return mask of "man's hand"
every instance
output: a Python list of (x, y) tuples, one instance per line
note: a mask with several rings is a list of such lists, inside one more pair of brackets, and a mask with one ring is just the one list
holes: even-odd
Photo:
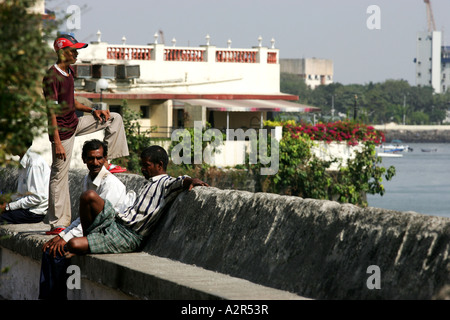
[(42, 250), (44, 253), (48, 248), (49, 250), (49, 254), (53, 254), (53, 258), (54, 256), (55, 258), (57, 253), (62, 256), (66, 254), (64, 247), (66, 245), (66, 241), (61, 237), (58, 235), (48, 241), (43, 245)]
[(94, 110), (93, 114), (94, 118), (104, 123), (109, 120), (110, 116), (110, 111), (108, 110)]
[(184, 183), (183, 182), (184, 187), (188, 189), (189, 191), (192, 190), (193, 187), (200, 186), (204, 186), (209, 187), (209, 185), (201, 180), (196, 178), (192, 179), (193, 178), (185, 178)]
[(57, 160), (58, 159), (63, 159), (61, 160), (66, 161), (66, 155), (65, 150), (61, 143), (62, 142), (54, 142), (55, 146), (55, 151)]

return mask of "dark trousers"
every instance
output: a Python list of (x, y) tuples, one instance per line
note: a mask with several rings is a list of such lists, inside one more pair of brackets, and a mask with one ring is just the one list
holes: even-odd
[(28, 209), (16, 209), (18, 210), (4, 211), (4, 212), (0, 214), (0, 225), (3, 224), (22, 224), (37, 223), (42, 222), (45, 216), (46, 215), (40, 214), (36, 214), (32, 212)]
[(48, 253), (48, 250), (42, 254), (42, 260), (40, 278), (39, 299), (46, 300), (67, 300), (67, 285), (66, 283), (68, 278), (67, 269), (70, 264), (70, 259), (66, 259), (65, 257), (58, 254), (54, 257)]

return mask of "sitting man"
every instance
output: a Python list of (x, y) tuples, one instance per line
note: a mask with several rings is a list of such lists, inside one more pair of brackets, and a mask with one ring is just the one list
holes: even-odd
[[(85, 177), (83, 183), (83, 191), (91, 190), (96, 192), (103, 198), (108, 200), (116, 211), (122, 211), (127, 207), (133, 203), (136, 196), (132, 190), (127, 193), (125, 185), (113, 174), (106, 169), (107, 163), (108, 148), (106, 143), (96, 139), (85, 141), (82, 151), (82, 158), (87, 167), (89, 172)], [(66, 243), (71, 239), (75, 237), (81, 237), (83, 234), (80, 218), (76, 218), (70, 226), (43, 245), (43, 253), (41, 269), (40, 290), (39, 299), (46, 299), (54, 298), (59, 299), (66, 299), (66, 281), (67, 275), (66, 270), (70, 262), (68, 253), (65, 249)]]
[(27, 141), (28, 150), (24, 154), (20, 154), (20, 164), (17, 189), (17, 192), (11, 196), (12, 201), (6, 202), (0, 204), (0, 224), (18, 224), (37, 223), (42, 222), (47, 212), (48, 206), (49, 185), (50, 175), (50, 168), (42, 156), (30, 150), (33, 141)]
[(162, 147), (156, 146), (149, 146), (141, 154), (141, 171), (148, 181), (141, 189), (134, 204), (123, 211), (116, 212), (108, 199), (104, 199), (93, 191), (87, 191), (82, 194), (80, 200), (80, 215), (84, 236), (71, 239), (67, 244), (68, 251), (75, 254), (98, 253), (112, 253), (131, 252), (139, 249), (145, 237), (151, 232), (152, 228), (158, 220), (170, 206), (177, 196), (184, 190), (189, 190), (197, 186), (209, 186), (205, 182), (188, 176), (170, 177), (166, 172), (168, 161), (168, 155)]

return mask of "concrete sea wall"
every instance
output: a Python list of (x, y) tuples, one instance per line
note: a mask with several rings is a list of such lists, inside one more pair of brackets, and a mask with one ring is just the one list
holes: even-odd
[[(272, 194), (202, 188), (179, 197), (171, 210), (154, 234), (150, 238), (144, 251), (250, 280), (254, 282), (285, 290), (309, 297), (321, 299), (430, 299), (450, 282), (449, 263), (450, 219), (371, 208), (362, 209), (352, 205), (342, 205), (335, 202), (282, 196)], [(368, 289), (367, 282), (370, 275), (367, 271), (370, 266), (380, 267), (381, 289)]]
[[(269, 194), (201, 187), (180, 195), (152, 233), (141, 252), (131, 254), (109, 255), (90, 255), (76, 258), (84, 279), (138, 298), (219, 298), (231, 299), (254, 298), (257, 291), (266, 299), (299, 299), (303, 297), (318, 299), (429, 299), (450, 297), (450, 219), (424, 215), (412, 212), (400, 212), (375, 208), (363, 208), (335, 202)], [(39, 261), (38, 247), (49, 237), (39, 232), (28, 234), (17, 226), (0, 226), (0, 232), (9, 237), (0, 239), (1, 252), (12, 252)], [(232, 277), (216, 282), (200, 281), (203, 285), (209, 283), (209, 288), (182, 290), (187, 295), (173, 294), (166, 282), (181, 284), (164, 279), (165, 287), (154, 280), (172, 272), (169, 267), (160, 267), (159, 259), (166, 259), (165, 263), (176, 263), (188, 269), (180, 279), (185, 280), (211, 271), (215, 276)], [(144, 181), (142, 177), (118, 173), (119, 178), (135, 191)], [(71, 188), (78, 191), (83, 172), (71, 172)], [(231, 283), (237, 284), (238, 295), (211, 293), (229, 287)], [(14, 178), (2, 178), (0, 186), (4, 191)], [(158, 274), (146, 277), (142, 275), (156, 270)], [(18, 249), (21, 242), (26, 242), (26, 248)], [(129, 270), (129, 261), (133, 261), (133, 272)], [(127, 276), (136, 271), (139, 278)], [(141, 289), (147, 282), (149, 289)], [(248, 289), (248, 285), (259, 286), (252, 289)], [(211, 279), (210, 273), (203, 279)]]
[(379, 125), (373, 126), (378, 130), (384, 131), (386, 142), (390, 142), (393, 140), (400, 140), (407, 143), (446, 143), (450, 142), (450, 125), (403, 125), (388, 124), (384, 125)]

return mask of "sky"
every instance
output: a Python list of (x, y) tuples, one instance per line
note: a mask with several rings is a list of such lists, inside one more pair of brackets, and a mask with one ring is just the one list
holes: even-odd
[[(275, 48), (279, 49), (281, 59), (319, 58), (332, 60), (334, 68), (334, 82), (345, 84), (362, 84), (382, 82), (389, 79), (405, 80), (414, 85), (416, 42), (417, 32), (427, 31), (427, 11), (424, 0), (225, 0), (94, 0), (46, 0), (46, 7), (61, 16), (74, 8), (81, 8), (78, 18), (62, 24), (60, 31), (72, 31), (79, 42), (95, 42), (97, 30), (102, 32), (101, 40), (113, 44), (120, 44), (124, 35), (128, 45), (145, 45), (154, 42), (154, 34), (163, 31), (165, 45), (171, 46), (174, 37), (178, 46), (197, 47), (206, 43), (205, 36), (210, 35), (210, 44), (220, 48), (226, 48), (228, 39), (232, 41), (230, 47), (247, 49), (258, 45), (258, 37), (262, 36), (262, 46), (271, 47), (271, 39), (275, 39)], [(430, 0), (437, 31), (442, 31), (444, 44), (450, 46), (450, 0)], [(376, 5), (376, 10), (367, 10), (371, 8)]]

